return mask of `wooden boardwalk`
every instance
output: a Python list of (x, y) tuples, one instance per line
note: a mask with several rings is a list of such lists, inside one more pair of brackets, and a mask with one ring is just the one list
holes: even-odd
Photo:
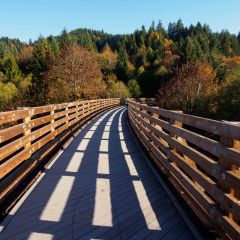
[(80, 132), (68, 147), (58, 155), (46, 170), (5, 219), (1, 225), (0, 240), (11, 239), (38, 239), (146, 239), (196, 239), (175, 207), (138, 149), (129, 128), (127, 121), (127, 110), (123, 107), (118, 107), (104, 112), (98, 116)]

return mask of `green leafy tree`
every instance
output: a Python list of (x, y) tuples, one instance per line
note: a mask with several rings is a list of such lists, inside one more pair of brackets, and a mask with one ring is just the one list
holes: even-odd
[(3, 110), (7, 110), (14, 109), (14, 107), (19, 106), (26, 104), (26, 95), (28, 91), (31, 84), (31, 75), (25, 76), (22, 74), (17, 64), (16, 59), (12, 56), (6, 56), (3, 60), (0, 65), (0, 85), (1, 83), (0, 90), (0, 108), (3, 112)]
[(0, 71), (3, 73), (4, 77), (4, 82), (12, 82), (16, 84), (21, 80), (22, 76), (17, 63), (14, 57), (12, 56), (8, 56), (4, 58), (2, 63), (0, 67)]
[(50, 43), (45, 39), (41, 37), (40, 37), (37, 42), (34, 48), (32, 61), (29, 67), (31, 72), (33, 72), (32, 82), (32, 86), (30, 90), (30, 96), (29, 100), (31, 105), (42, 105), (46, 103), (47, 99), (46, 95), (47, 93), (47, 85), (44, 79), (44, 74), (48, 71), (54, 60), (54, 56)]
[(126, 83), (128, 79), (128, 66), (127, 62), (128, 58), (127, 55), (126, 50), (122, 47), (119, 52), (118, 55), (115, 69), (117, 78), (120, 80), (124, 81)]
[(120, 81), (114, 82), (116, 81), (110, 80), (107, 83), (108, 87), (109, 97), (116, 98), (122, 98), (129, 97), (131, 96), (129, 91), (127, 87), (124, 83), (125, 82)]
[(128, 86), (127, 84), (130, 93), (132, 97), (136, 98), (141, 96), (142, 93), (141, 92), (140, 86), (139, 85), (137, 81), (138, 80), (132, 79), (130, 81), (129, 79)]

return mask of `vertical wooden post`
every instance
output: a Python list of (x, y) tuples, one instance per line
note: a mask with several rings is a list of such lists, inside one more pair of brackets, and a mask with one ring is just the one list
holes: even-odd
[[(158, 119), (159, 118), (159, 114), (151, 112), (150, 115), (155, 118)], [(153, 126), (156, 126), (156, 124), (150, 120), (150, 124)], [(151, 133), (151, 134), (155, 135), (154, 132), (150, 131)], [(155, 107), (151, 107), (152, 109)], [(157, 108), (156, 106), (155, 108)]]
[(76, 103), (76, 115), (77, 123), (79, 120), (79, 105), (77, 101)]
[[(172, 147), (171, 148), (171, 144), (169, 144), (171, 149), (176, 153), (183, 157), (187, 162), (188, 164), (194, 168), (198, 168), (197, 167), (194, 161), (187, 156), (182, 153), (178, 151), (177, 150), (176, 148)], [(184, 145), (188, 145), (186, 139), (183, 138), (172, 133), (170, 133), (170, 136), (177, 140), (179, 142)], [(176, 121), (178, 120), (171, 119), (170, 122), (173, 126), (176, 126), (182, 128), (183, 125), (181, 121)], [(179, 113), (183, 114), (183, 111), (175, 111), (173, 112)], [(205, 189), (200, 188), (203, 190)], [(196, 182), (195, 183), (198, 185)]]
[(146, 98), (140, 98), (139, 101), (141, 104), (146, 104)]
[[(147, 113), (147, 109), (146, 111), (145, 109), (140, 107), (140, 111), (143, 113)], [(143, 116), (140, 117), (144, 120), (147, 120), (148, 122), (150, 121)], [(146, 107), (148, 105), (146, 104), (141, 104), (141, 105)]]
[(51, 126), (51, 132), (53, 133), (55, 130), (54, 121), (55, 123), (55, 116), (54, 118), (55, 109), (54, 111), (55, 106), (52, 106), (52, 111), (50, 113), (51, 117), (52, 115)]
[[(151, 116), (157, 119), (159, 118), (159, 114), (151, 112)], [(158, 109), (158, 107), (150, 107), (153, 109)], [(151, 125), (155, 125), (154, 126), (156, 125), (154, 123), (150, 121)]]
[[(169, 145), (163, 138), (159, 137), (158, 137), (160, 142), (166, 147), (170, 146)], [(156, 128), (162, 132), (163, 131), (162, 127), (154, 123), (150, 122), (151, 124), (152, 125), (156, 127), (154, 128)], [(156, 113), (151, 113), (151, 116), (157, 119), (161, 118), (160, 117), (160, 115)], [(150, 108), (157, 109), (158, 109), (158, 107), (152, 107)], [(154, 134), (153, 132), (152, 134)]]
[[(240, 141), (238, 140), (232, 139), (224, 136), (220, 136), (220, 141), (223, 146), (231, 148), (236, 148), (234, 149), (240, 150)], [(221, 179), (219, 180), (219, 184), (227, 191), (229, 191), (229, 193), (240, 201), (240, 188), (238, 192), (237, 190), (233, 188), (229, 188), (225, 183), (226, 176), (224, 172), (221, 175)], [(223, 158), (221, 158), (220, 157), (219, 162), (221, 165), (223, 172), (225, 169), (225, 171), (229, 170), (233, 172), (237, 175), (240, 175), (240, 167), (239, 169), (236, 165), (228, 164), (230, 163)], [(234, 213), (233, 212), (229, 212), (229, 218), (237, 222), (238, 220), (234, 215)], [(238, 122), (232, 122), (222, 121), (224, 122), (235, 125), (239, 125), (240, 127), (240, 123)]]
[(69, 127), (68, 120), (68, 104), (65, 109), (66, 111), (66, 123), (67, 129)]
[[(171, 125), (181, 128), (182, 128), (182, 122), (180, 121), (178, 121), (172, 118), (171, 120), (170, 118), (170, 121)], [(178, 140), (179, 138), (177, 135), (171, 132), (170, 131), (170, 136), (175, 139)], [(176, 152), (176, 148), (173, 147), (172, 148), (170, 144), (171, 149), (175, 152)], [(175, 111), (173, 112), (179, 113), (183, 113), (183, 111)]]
[[(29, 111), (29, 115), (23, 119), (23, 121), (25, 124), (29, 124), (31, 120), (32, 116), (31, 112), (30, 114), (30, 109)], [(31, 128), (29, 127), (28, 129), (24, 131), (24, 136), (27, 136), (31, 134)], [(24, 147), (26, 149), (30, 147), (31, 145), (31, 141), (28, 141)], [(29, 109), (27, 108), (22, 108), (25, 109)]]
[(85, 112), (85, 101), (83, 101), (82, 104), (82, 115), (84, 118)]
[(88, 99), (87, 104), (87, 114), (89, 114), (91, 105), (91, 103)]

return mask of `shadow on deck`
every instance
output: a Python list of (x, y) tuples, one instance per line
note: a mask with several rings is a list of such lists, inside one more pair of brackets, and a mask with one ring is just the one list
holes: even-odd
[(119, 107), (106, 111), (98, 116), (80, 132), (71, 144), (57, 157), (27, 194), (23, 203), (17, 205), (3, 223), (3, 229), (0, 235), (0, 240), (10, 239), (110, 239), (194, 239), (193, 235), (172, 203), (136, 147), (127, 122), (127, 110), (123, 107)]

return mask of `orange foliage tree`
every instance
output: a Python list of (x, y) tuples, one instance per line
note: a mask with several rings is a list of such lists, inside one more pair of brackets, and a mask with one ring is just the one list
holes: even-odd
[(115, 65), (117, 58), (117, 56), (112, 50), (108, 44), (107, 42), (104, 47), (102, 52), (103, 56), (107, 59), (110, 66), (111, 66)]
[(163, 61), (165, 66), (168, 68), (179, 58), (179, 56), (173, 53), (172, 49), (174, 44), (174, 42), (170, 39), (165, 38), (163, 43), (164, 49), (164, 59)]
[(63, 49), (59, 58), (52, 66), (45, 76), (45, 80), (48, 88), (47, 95), (49, 102), (54, 102), (75, 101), (81, 99), (88, 99), (105, 97), (107, 93), (105, 84), (102, 80), (102, 75), (99, 62), (95, 53), (87, 50), (83, 48), (76, 45), (72, 45)]
[(216, 89), (216, 77), (214, 72), (212, 68), (209, 64), (200, 62), (194, 63), (188, 63), (184, 65), (176, 71), (175, 77), (164, 85), (159, 91), (158, 98), (158, 103), (161, 107), (176, 110), (183, 110), (184, 112), (191, 113), (193, 109), (194, 103), (196, 99)]

